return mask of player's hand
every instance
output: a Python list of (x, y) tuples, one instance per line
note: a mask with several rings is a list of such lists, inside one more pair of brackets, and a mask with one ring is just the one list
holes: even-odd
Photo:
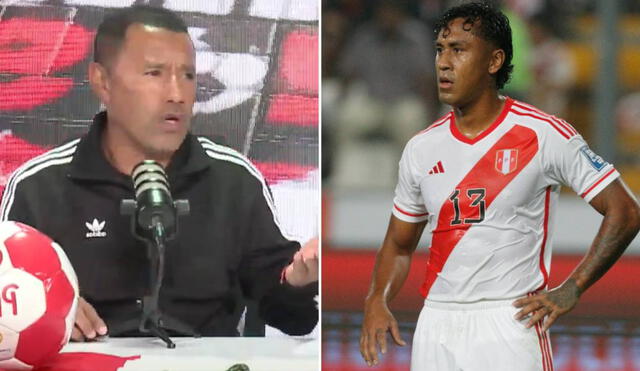
[(107, 327), (103, 320), (100, 318), (95, 310), (87, 301), (80, 297), (78, 303), (76, 314), (75, 324), (71, 336), (71, 340), (76, 341), (94, 340), (97, 336), (106, 335), (107, 333)]
[(299, 287), (313, 282), (318, 281), (318, 268), (319, 264), (318, 257), (318, 239), (314, 238), (306, 243), (299, 251), (294, 254), (293, 261), (285, 270), (285, 278), (288, 283), (293, 286)]
[(369, 366), (378, 365), (378, 348), (383, 355), (387, 352), (387, 332), (390, 332), (392, 338), (397, 345), (405, 347), (406, 343), (401, 337), (397, 322), (383, 299), (369, 299), (365, 305), (364, 321), (361, 329), (360, 348), (361, 355)]
[(573, 281), (569, 280), (560, 286), (549, 291), (543, 291), (532, 296), (516, 300), (513, 305), (518, 308), (522, 308), (515, 316), (516, 320), (520, 320), (531, 314), (531, 317), (525, 327), (530, 328), (540, 321), (546, 316), (543, 325), (543, 331), (547, 331), (558, 317), (568, 312), (574, 308), (578, 301), (580, 296), (580, 291)]

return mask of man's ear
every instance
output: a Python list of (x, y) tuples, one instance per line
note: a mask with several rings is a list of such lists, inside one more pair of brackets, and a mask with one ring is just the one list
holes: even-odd
[(489, 72), (490, 74), (494, 74), (498, 72), (503, 65), (505, 61), (505, 54), (503, 50), (501, 49), (496, 49), (492, 51), (491, 55), (491, 59), (489, 65)]
[(89, 80), (92, 90), (102, 103), (106, 105), (109, 103), (110, 95), (110, 84), (108, 72), (106, 68), (102, 64), (95, 62), (90, 62), (88, 70), (88, 74)]

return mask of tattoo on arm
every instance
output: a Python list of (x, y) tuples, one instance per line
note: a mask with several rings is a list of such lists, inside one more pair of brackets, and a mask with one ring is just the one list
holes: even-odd
[(624, 212), (613, 212), (606, 213), (596, 237), (588, 253), (570, 277), (574, 282), (579, 290), (580, 295), (583, 292), (607, 272), (610, 267), (615, 263), (638, 232), (636, 223), (629, 223), (626, 219), (627, 214)]

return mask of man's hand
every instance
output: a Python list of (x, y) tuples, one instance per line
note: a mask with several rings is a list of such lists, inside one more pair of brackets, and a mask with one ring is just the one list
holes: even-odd
[(293, 261), (285, 270), (285, 278), (288, 283), (293, 286), (300, 287), (318, 280), (318, 239), (314, 238), (306, 243), (299, 251), (294, 254)]
[(78, 302), (78, 306), (76, 314), (75, 325), (72, 331), (71, 340), (76, 341), (94, 340), (98, 335), (107, 335), (107, 328), (103, 320), (100, 318), (95, 310), (87, 301), (80, 297)]
[(580, 296), (580, 291), (573, 280), (570, 279), (558, 287), (549, 291), (544, 291), (532, 296), (516, 300), (513, 305), (518, 308), (523, 308), (514, 316), (518, 321), (532, 314), (526, 326), (528, 328), (532, 327), (546, 316), (547, 317), (543, 324), (543, 331), (547, 331), (558, 317), (568, 312), (576, 306)]
[(390, 332), (395, 343), (400, 346), (405, 346), (406, 342), (401, 337), (397, 322), (388, 308), (383, 299), (373, 299), (365, 305), (364, 323), (361, 330), (360, 345), (360, 352), (367, 364), (371, 366), (378, 364), (378, 347), (383, 355), (387, 350), (387, 342), (386, 338), (387, 332)]

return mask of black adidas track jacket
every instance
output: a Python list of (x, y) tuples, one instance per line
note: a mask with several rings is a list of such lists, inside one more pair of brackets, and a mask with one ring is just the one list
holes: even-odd
[[(310, 332), (318, 321), (318, 313), (314, 297), (317, 293), (317, 285), (303, 288), (296, 288), (280, 283), (282, 269), (289, 263), (299, 244), (283, 237), (274, 214), (273, 201), (262, 176), (243, 156), (228, 148), (189, 134), (166, 169), (174, 198), (190, 200), (190, 215), (179, 218), (179, 229), (177, 238), (167, 244), (165, 276), (160, 296), (160, 309), (166, 314), (184, 322), (206, 336), (238, 336), (236, 328), (241, 311), (239, 292), (259, 303), (260, 315), (266, 323), (289, 334), (304, 334)], [(97, 114), (87, 135), (58, 147), (24, 164), (10, 178), (2, 198), (0, 220), (14, 220), (33, 226), (56, 240), (66, 252), (78, 276), (81, 296), (94, 306), (109, 327), (140, 316), (142, 312), (141, 299), (148, 291), (149, 267), (145, 244), (131, 236), (130, 217), (120, 215), (120, 200), (134, 198), (132, 179), (115, 170), (107, 161), (101, 148), (101, 136), (106, 120), (105, 112)]]

